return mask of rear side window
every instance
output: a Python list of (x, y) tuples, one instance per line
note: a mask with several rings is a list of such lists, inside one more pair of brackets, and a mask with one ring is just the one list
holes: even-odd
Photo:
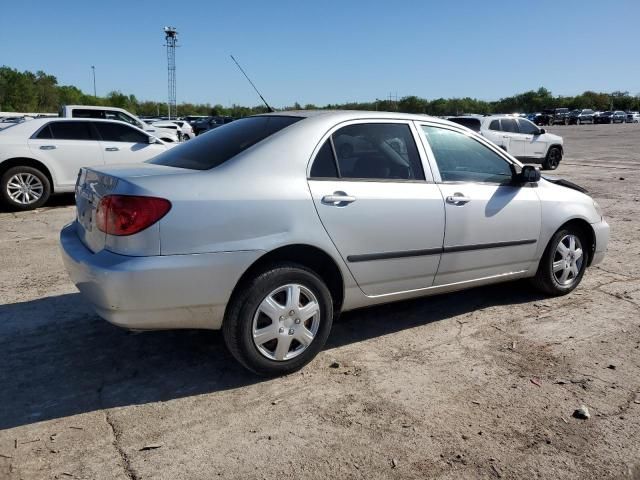
[(426, 180), (412, 132), (407, 124), (395, 123), (363, 123), (346, 126), (335, 132), (331, 138), (337, 157), (337, 163), (340, 178), (394, 180)]
[(500, 131), (500, 121), (496, 119), (496, 120), (491, 121), (489, 128), (491, 130)]
[(301, 117), (267, 115), (246, 118), (234, 121), (209, 131), (154, 158), (150, 163), (181, 168), (200, 170), (207, 170), (218, 166), (277, 132), (301, 120)]
[(315, 158), (311, 169), (310, 176), (312, 178), (337, 178), (338, 174), (332, 147), (331, 142), (329, 138), (324, 144), (319, 151)]
[(115, 123), (99, 122), (93, 122), (98, 131), (102, 140), (107, 141), (119, 142), (140, 143), (148, 143), (148, 137), (144, 134), (127, 125)]
[(106, 118), (105, 112), (102, 110), (80, 109), (72, 109), (72, 118), (95, 118), (102, 119)]
[(51, 139), (53, 138), (50, 130), (50, 126), (51, 125), (47, 124), (38, 133), (35, 138), (40, 139)]
[(518, 128), (514, 119), (510, 119), (504, 118), (500, 120), (501, 122), (501, 130), (505, 132), (518, 133)]
[(72, 122), (51, 122), (49, 125), (53, 139), (68, 140), (96, 140), (90, 125), (89, 122), (83, 121), (76, 121)]

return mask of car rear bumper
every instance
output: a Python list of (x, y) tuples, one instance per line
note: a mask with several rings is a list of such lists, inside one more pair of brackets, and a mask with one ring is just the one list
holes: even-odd
[(609, 234), (610, 228), (607, 222), (603, 219), (599, 222), (591, 224), (595, 235), (595, 250), (591, 265), (596, 265), (602, 262), (605, 256), (609, 238)]
[(245, 251), (179, 255), (132, 257), (115, 254), (106, 250), (93, 253), (82, 243), (75, 231), (75, 225), (71, 223), (63, 228), (60, 235), (60, 241), (63, 261), (71, 279), (83, 295), (93, 306), (98, 315), (113, 324), (130, 329), (141, 330), (191, 328), (220, 329), (227, 302), (239, 278), (254, 261), (262, 255), (263, 251)]

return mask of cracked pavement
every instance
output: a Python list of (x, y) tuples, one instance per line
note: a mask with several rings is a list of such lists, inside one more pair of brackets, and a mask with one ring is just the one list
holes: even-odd
[[(241, 369), (224, 349), (218, 332), (181, 331), (132, 334), (105, 323), (90, 311), (67, 278), (58, 254), (57, 235), (63, 224), (73, 219), (72, 197), (64, 195), (40, 211), (22, 213), (0, 212), (0, 421), (0, 479), (134, 479), (417, 478), (573, 478), (577, 479), (640, 478), (640, 181), (640, 125), (598, 125), (549, 128), (565, 137), (566, 156), (556, 173), (590, 189), (611, 225), (609, 252), (603, 264), (588, 271), (579, 289), (564, 298), (546, 298), (533, 291), (526, 282), (509, 283), (347, 313), (336, 323), (326, 348), (307, 368), (296, 374), (272, 380), (259, 379)], [(582, 404), (592, 412), (589, 420), (574, 419), (571, 413)]]

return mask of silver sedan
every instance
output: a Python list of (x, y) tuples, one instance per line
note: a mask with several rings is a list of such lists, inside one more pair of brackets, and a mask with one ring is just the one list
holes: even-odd
[(69, 275), (100, 316), (117, 325), (136, 330), (179, 328), (222, 329), (227, 348), (244, 366), (261, 375), (286, 374), (302, 367), (321, 350), (337, 314), (352, 309), (527, 277), (535, 287), (552, 296), (570, 293), (580, 282), (587, 267), (603, 260), (610, 232), (597, 204), (578, 186), (562, 179), (543, 179), (534, 167), (525, 166), (484, 138), (459, 125), (426, 116), (378, 112), (308, 111), (268, 114), (241, 119), (211, 131), (144, 164), (81, 169), (76, 189), (77, 219), (60, 232), (63, 256)]

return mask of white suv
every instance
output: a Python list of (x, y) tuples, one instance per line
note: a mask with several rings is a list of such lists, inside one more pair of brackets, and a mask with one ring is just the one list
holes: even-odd
[(546, 133), (545, 129), (540, 128), (530, 121), (524, 118), (505, 115), (493, 115), (484, 117), (474, 116), (453, 117), (448, 119), (465, 126), (479, 133), (521, 161), (527, 163), (541, 163), (543, 169), (553, 170), (557, 168), (563, 156), (563, 138), (557, 135)]

